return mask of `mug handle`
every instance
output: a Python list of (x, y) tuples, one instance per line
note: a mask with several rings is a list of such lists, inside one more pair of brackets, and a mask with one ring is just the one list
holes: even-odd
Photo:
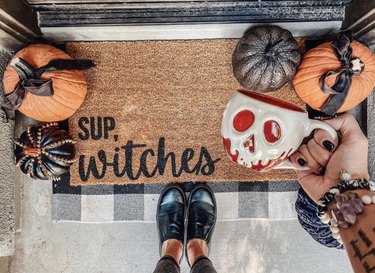
[[(328, 124), (322, 121), (318, 120), (314, 120), (310, 119), (310, 123), (309, 124), (306, 128), (305, 135), (305, 137), (309, 136), (312, 132), (312, 131), (316, 129), (320, 129), (324, 130), (330, 134), (330, 135), (334, 140), (334, 142), (338, 142), (338, 135), (335, 129), (333, 128)], [(275, 169), (293, 169), (299, 171), (305, 171), (310, 169), (308, 167), (296, 166), (292, 163), (290, 159), (289, 158), (274, 168)]]
[(328, 124), (322, 121), (318, 120), (314, 120), (310, 119), (309, 121), (310, 121), (309, 125), (306, 128), (305, 137), (309, 136), (313, 130), (317, 129), (321, 129), (324, 130), (329, 133), (332, 138), (333, 138), (334, 142), (338, 142), (338, 135), (335, 129)]

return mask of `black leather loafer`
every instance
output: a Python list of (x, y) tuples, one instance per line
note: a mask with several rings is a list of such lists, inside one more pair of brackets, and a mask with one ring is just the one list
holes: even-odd
[[(213, 233), (216, 222), (217, 214), (217, 209), (216, 202), (214, 194), (210, 188), (205, 184), (197, 184), (192, 191), (189, 197), (188, 203), (187, 216), (188, 221), (187, 228), (187, 243), (193, 239), (201, 239), (207, 242), (208, 246), (210, 246), (210, 240)], [(187, 261), (189, 261), (187, 254), (187, 248), (186, 253)]]
[(179, 185), (175, 184), (168, 184), (164, 189), (161, 194), (159, 198), (157, 209), (156, 219), (160, 243), (160, 253), (163, 242), (169, 239), (177, 239), (183, 243), (184, 240), (186, 204), (186, 199), (185, 194), (183, 190)]

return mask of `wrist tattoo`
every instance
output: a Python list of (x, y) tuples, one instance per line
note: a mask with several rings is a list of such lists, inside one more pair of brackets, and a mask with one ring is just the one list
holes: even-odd
[[(368, 273), (375, 272), (375, 247), (371, 247), (373, 242), (372, 241), (365, 232), (361, 229), (359, 229), (357, 233), (359, 237), (359, 239), (355, 239), (350, 241), (350, 244), (354, 252), (354, 258), (358, 259), (362, 264), (363, 268), (364, 268), (366, 273)], [(371, 231), (375, 232), (375, 226)], [(361, 252), (361, 248), (366, 250), (362, 251)]]
[(365, 243), (367, 248), (369, 248), (372, 244), (372, 242), (367, 236), (361, 229), (359, 229), (358, 234), (364, 243)]

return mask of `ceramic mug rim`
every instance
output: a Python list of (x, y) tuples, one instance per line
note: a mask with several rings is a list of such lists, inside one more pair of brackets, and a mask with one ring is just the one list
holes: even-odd
[(280, 108), (284, 110), (287, 110), (300, 113), (307, 113), (306, 110), (301, 107), (283, 100), (267, 95), (257, 92), (245, 89), (238, 89), (237, 92), (242, 94), (250, 98), (264, 103), (270, 105)]

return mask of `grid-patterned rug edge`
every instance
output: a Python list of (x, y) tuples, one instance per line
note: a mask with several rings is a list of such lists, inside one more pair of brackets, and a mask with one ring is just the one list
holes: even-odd
[[(160, 193), (166, 184), (162, 183), (123, 185), (105, 185), (72, 187), (69, 182), (69, 175), (64, 175), (60, 182), (53, 182), (52, 218), (54, 222), (73, 222), (96, 223), (125, 222), (154, 222), (157, 202)], [(215, 193), (218, 206), (218, 221), (254, 219), (287, 220), (296, 218), (294, 205), (299, 187), (298, 181), (270, 181), (250, 182), (221, 182), (207, 183)], [(194, 183), (188, 182), (183, 184), (188, 195)]]

